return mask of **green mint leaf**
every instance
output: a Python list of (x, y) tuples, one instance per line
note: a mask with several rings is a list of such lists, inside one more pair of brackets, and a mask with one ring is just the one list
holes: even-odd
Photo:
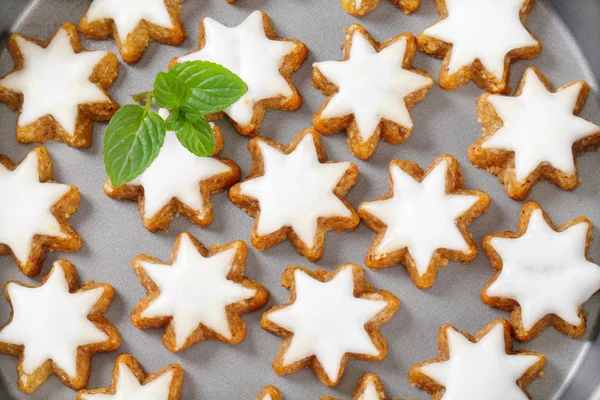
[(165, 132), (164, 121), (158, 114), (149, 111), (149, 106), (143, 108), (134, 104), (128, 104), (119, 109), (112, 118), (106, 130), (103, 145), (103, 153), (106, 171), (113, 185), (119, 187), (132, 180), (144, 171), (158, 155), (164, 142)]
[(200, 157), (211, 157), (215, 148), (215, 142), (214, 133), (208, 121), (203, 116), (194, 123), (185, 122), (182, 128), (175, 132), (179, 140), (184, 147), (194, 154)]
[(243, 96), (248, 90), (247, 85), (235, 74), (224, 67), (218, 64), (206, 61), (191, 61), (177, 64), (169, 71), (169, 75), (176, 77), (185, 82), (191, 93), (190, 97), (185, 101), (186, 104), (200, 112), (203, 116), (219, 112), (233, 104)]
[(202, 114), (194, 108), (188, 105), (184, 105), (179, 109), (186, 121), (190, 123), (194, 123), (198, 121), (199, 119), (204, 118), (204, 115)]
[(176, 108), (171, 112), (165, 121), (165, 129), (168, 131), (176, 131), (182, 128), (186, 120), (184, 116), (180, 111), (181, 110)]
[(154, 83), (154, 90), (155, 102), (159, 107), (171, 109), (177, 107), (183, 103), (189, 98), (190, 94), (187, 84), (176, 76), (163, 72), (157, 74)]

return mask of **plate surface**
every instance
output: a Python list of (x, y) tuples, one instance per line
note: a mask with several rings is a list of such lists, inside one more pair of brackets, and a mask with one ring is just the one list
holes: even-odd
[[(411, 387), (406, 378), (411, 365), (437, 356), (436, 332), (444, 322), (473, 334), (496, 317), (508, 318), (508, 313), (483, 305), (478, 294), (493, 272), (483, 252), (468, 266), (452, 262), (440, 272), (433, 288), (425, 292), (415, 288), (402, 265), (375, 272), (367, 269), (367, 278), (378, 288), (390, 290), (403, 302), (395, 318), (383, 327), (382, 332), (389, 342), (389, 355), (380, 363), (350, 361), (343, 379), (335, 389), (323, 386), (308, 369), (287, 377), (275, 376), (270, 364), (282, 339), (259, 329), (260, 311), (245, 315), (249, 335), (241, 344), (233, 346), (217, 342), (202, 342), (176, 355), (161, 346), (162, 329), (140, 331), (131, 325), (129, 314), (144, 292), (129, 265), (134, 255), (145, 253), (168, 260), (175, 235), (187, 230), (206, 245), (247, 239), (254, 220), (228, 201), (226, 192), (213, 196), (215, 219), (209, 227), (199, 228), (180, 216), (171, 225), (169, 233), (150, 233), (142, 227), (136, 202), (111, 200), (101, 191), (106, 177), (101, 157), (101, 141), (105, 124), (95, 123), (93, 147), (83, 151), (53, 142), (46, 143), (54, 163), (56, 180), (78, 186), (82, 194), (81, 208), (71, 219), (72, 226), (84, 237), (84, 247), (80, 252), (48, 254), (43, 271), (47, 272), (53, 260), (63, 257), (75, 263), (81, 279), (112, 283), (117, 293), (106, 315), (123, 335), (123, 344), (117, 352), (93, 356), (89, 387), (106, 387), (117, 353), (132, 353), (149, 372), (171, 363), (180, 363), (186, 371), (183, 399), (253, 399), (263, 386), (271, 384), (280, 388), (287, 399), (317, 399), (326, 394), (348, 400), (359, 376), (369, 371), (378, 373), (390, 397), (430, 398), (426, 393)], [(420, 12), (408, 17), (386, 0), (368, 16), (358, 19), (346, 14), (336, 0), (305, 0), (295, 1), (241, 0), (232, 6), (223, 0), (185, 1), (182, 15), (189, 38), (178, 48), (152, 43), (139, 63), (132, 65), (120, 64), (120, 75), (109, 93), (122, 104), (130, 102), (129, 95), (150, 89), (154, 74), (165, 69), (172, 58), (196, 49), (198, 22), (206, 15), (230, 25), (237, 25), (255, 8), (269, 13), (280, 36), (297, 38), (309, 46), (310, 56), (293, 78), (305, 100), (303, 107), (294, 113), (271, 111), (267, 114), (260, 134), (286, 144), (301, 130), (310, 126), (311, 117), (325, 99), (311, 84), (311, 64), (315, 61), (341, 59), (342, 29), (353, 23), (362, 23), (378, 41), (406, 31), (416, 34), (438, 19), (431, 1), (424, 0)], [(344, 133), (322, 138), (330, 159), (356, 162), (361, 173), (357, 184), (347, 197), (354, 206), (387, 193), (387, 169), (391, 159), (409, 159), (426, 167), (436, 156), (448, 152), (462, 164), (466, 187), (486, 190), (493, 199), (488, 213), (475, 221), (469, 228), (478, 244), (486, 233), (515, 229), (521, 203), (509, 199), (494, 176), (472, 167), (466, 156), (466, 149), (482, 132), (476, 116), (475, 101), (482, 91), (471, 83), (455, 92), (443, 91), (436, 85), (411, 112), (415, 125), (411, 138), (405, 144), (393, 145), (382, 142), (372, 158), (366, 162), (357, 159), (347, 149)], [(290, 264), (331, 270), (345, 262), (361, 263), (374, 235), (363, 223), (354, 232), (328, 233), (323, 260), (313, 264), (298, 255), (288, 241), (261, 253), (250, 247), (246, 274), (267, 286), (272, 296), (268, 306), (288, 301), (288, 292), (279, 285), (281, 273)], [(545, 46), (540, 57), (512, 65), (511, 87), (516, 87), (526, 67), (535, 65), (558, 86), (575, 79), (584, 79), (597, 88), (595, 78), (575, 38), (547, 2), (539, 0), (526, 24)], [(587, 302), (589, 330), (583, 339), (572, 340), (550, 328), (535, 340), (515, 346), (545, 353), (548, 359), (544, 377), (528, 387), (534, 399), (559, 399), (589, 352), (600, 312), (600, 295)], [(583, 214), (600, 227), (598, 154), (591, 152), (578, 158), (582, 186), (573, 192), (565, 192), (548, 183), (538, 183), (529, 199), (540, 203), (557, 225)], [(45, 40), (65, 21), (78, 21), (90, 3), (86, 1), (40, 0), (30, 2), (11, 30)], [(34, 395), (25, 396), (16, 388), (16, 357), (0, 355), (0, 375), (9, 394), (16, 399), (74, 399), (74, 393), (52, 376)], [(17, 114), (2, 106), (0, 110), (1, 153), (18, 162), (34, 145), (19, 145), (13, 137)], [(225, 134), (225, 148), (222, 155), (237, 161), (246, 177), (252, 160), (246, 148), (248, 139), (235, 133), (227, 121), (220, 122)], [(38, 282), (22, 276), (10, 256), (0, 257), (0, 282), (14, 279), (29, 283)], [(440, 62), (418, 52), (413, 65), (437, 77)], [(592, 92), (582, 115), (600, 123), (600, 103)], [(83, 41), (84, 48), (117, 51), (113, 41)], [(12, 68), (11, 56), (3, 48), (0, 52), (0, 76)], [(590, 256), (600, 260), (600, 237), (596, 228)], [(11, 313), (6, 301), (0, 300), (0, 321), (5, 321)]]

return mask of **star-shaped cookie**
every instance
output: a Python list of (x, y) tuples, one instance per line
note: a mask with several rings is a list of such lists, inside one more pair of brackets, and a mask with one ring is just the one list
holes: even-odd
[(440, 328), (438, 339), (440, 358), (412, 366), (409, 372), (409, 380), (412, 384), (425, 390), (436, 399), (453, 400), (526, 400), (530, 399), (524, 388), (541, 374), (545, 363), (544, 355), (531, 351), (512, 351), (511, 327), (508, 322), (502, 319), (497, 319), (473, 336), (457, 330), (451, 325), (447, 324)]
[(264, 314), (261, 320), (261, 326), (266, 330), (285, 338), (273, 363), (275, 373), (282, 375), (294, 373), (305, 367), (310, 367), (321, 382), (329, 386), (336, 386), (342, 377), (346, 365), (350, 357), (370, 361), (379, 361), (386, 357), (387, 351), (387, 342), (379, 331), (379, 327), (390, 320), (399, 308), (400, 302), (397, 297), (386, 291), (374, 291), (372, 285), (364, 282), (364, 269), (355, 264), (344, 264), (332, 272), (321, 270), (311, 270), (294, 266), (288, 267), (283, 274), (282, 285), (290, 290), (290, 301), (285, 304), (273, 307)]
[(282, 396), (281, 393), (276, 387), (272, 386), (268, 386), (264, 388), (263, 388), (261, 392), (256, 396), (255, 400), (282, 400)]
[[(209, 225), (213, 218), (212, 206), (209, 195), (223, 190), (240, 180), (240, 169), (234, 161), (216, 157), (225, 144), (219, 127), (211, 123), (215, 137), (215, 149), (212, 157), (197, 157), (182, 145), (174, 132), (167, 131), (164, 142), (157, 157), (148, 168), (132, 181), (120, 187), (114, 187), (108, 178), (103, 189), (107, 195), (116, 199), (138, 200), (143, 227), (153, 232), (160, 229), (167, 230), (175, 214), (183, 214), (192, 222), (199, 226)], [(161, 109), (158, 114), (166, 120), (169, 111)]]
[[(302, 98), (291, 80), (292, 73), (298, 69), (307, 56), (308, 50), (302, 42), (294, 39), (284, 39), (277, 36), (268, 16), (260, 11), (254, 11), (240, 25), (230, 28), (210, 18), (204, 18), (199, 27), (199, 50), (173, 60), (170, 66), (184, 61), (204, 60), (214, 62), (222, 65), (239, 76), (248, 86), (248, 92), (236, 102), (221, 113), (228, 116), (239, 134), (252, 136), (258, 133), (266, 109), (296, 110), (302, 103)], [(219, 117), (219, 114), (208, 117)]]
[(41, 285), (31, 286), (12, 281), (4, 284), (5, 295), (12, 308), (11, 318), (0, 330), (0, 352), (20, 357), (17, 366), (19, 388), (26, 393), (33, 393), (51, 374), (55, 374), (66, 386), (76, 390), (86, 386), (90, 372), (90, 357), (96, 353), (116, 350), (120, 346), (121, 338), (115, 327), (102, 315), (115, 296), (111, 284), (87, 282), (78, 287), (78, 276), (73, 265), (65, 260), (59, 260), (54, 263), (50, 272), (41, 279)]
[(91, 146), (92, 120), (109, 120), (119, 107), (118, 103), (111, 99), (106, 91), (112, 84), (118, 73), (118, 61), (115, 55), (106, 51), (84, 51), (81, 45), (76, 27), (71, 23), (65, 23), (46, 43), (18, 34), (13, 34), (8, 41), (8, 49), (14, 60), (14, 68), (0, 79), (0, 101), (6, 103), (9, 108), (20, 111), (15, 134), (20, 143), (45, 142), (49, 139), (60, 141), (75, 147), (87, 147)]
[(360, 222), (358, 214), (344, 198), (346, 194), (355, 183), (358, 175), (358, 166), (349, 162), (341, 162), (327, 161), (327, 156), (316, 131), (307, 129), (296, 136), (287, 147), (273, 141), (259, 137), (252, 139), (248, 146), (253, 158), (254, 163), (247, 179), (231, 188), (229, 194), (230, 200), (256, 219), (251, 234), (251, 243), (261, 251), (289, 238), (299, 253), (312, 261), (321, 259), (324, 247), (325, 232), (329, 230), (353, 230)]
[(584, 105), (589, 91), (589, 85), (581, 80), (571, 82), (553, 91), (550, 81), (535, 68), (528, 68), (525, 73), (514, 97), (508, 96), (483, 94), (478, 101), (478, 120), (483, 124), (483, 135), (469, 149), (468, 155), (473, 164), (497, 175), (505, 187), (505, 191), (511, 198), (520, 200), (528, 196), (534, 184), (539, 180), (547, 180), (566, 190), (573, 190), (580, 184), (574, 157), (586, 151), (597, 148), (600, 144), (600, 127), (579, 116)]
[(439, 85), (446, 90), (454, 90), (472, 80), (484, 90), (494, 93), (503, 93), (508, 90), (510, 64), (519, 59), (530, 59), (536, 57), (542, 50), (542, 43), (526, 29), (524, 23), (536, 0), (438, 0), (435, 4), (440, 17), (439, 21), (424, 30), (418, 37), (419, 49), (430, 55), (443, 59), (439, 77)]
[(468, 264), (477, 254), (477, 247), (466, 227), (476, 218), (486, 211), (491, 199), (485, 192), (474, 190), (466, 190), (457, 160), (449, 155), (441, 155), (423, 172), (417, 164), (409, 161), (395, 160), (390, 164), (390, 192), (377, 200), (363, 203), (359, 206), (359, 213), (364, 222), (377, 234), (366, 257), (366, 265), (374, 269), (389, 267), (400, 262), (404, 264), (414, 284), (422, 290), (432, 287), (439, 267), (447, 265), (449, 259)]
[(313, 124), (320, 133), (328, 134), (342, 130), (347, 130), (347, 139), (350, 149), (358, 158), (365, 159), (370, 157), (377, 147), (380, 137), (391, 143), (400, 143), (407, 140), (414, 126), (408, 110), (423, 98), (434, 81), (428, 74), (413, 67), (411, 63), (416, 51), (416, 40), (412, 34), (404, 33), (380, 43), (374, 40), (362, 26), (355, 24), (344, 30), (343, 60), (318, 62), (313, 65), (313, 85), (327, 95), (328, 99), (313, 117)]
[(144, 370), (133, 356), (129, 354), (122, 354), (116, 360), (110, 385), (108, 388), (80, 390), (77, 394), (77, 400), (179, 400), (184, 378), (184, 372), (182, 368), (179, 364), (173, 364), (159, 370), (150, 374), (145, 374)]
[(223, 246), (214, 246), (207, 250), (193, 237), (187, 233), (182, 233), (175, 240), (171, 264), (166, 264), (155, 258), (147, 255), (140, 255), (132, 261), (133, 268), (140, 281), (146, 289), (147, 297), (141, 300), (132, 312), (132, 321), (135, 326), (142, 329), (161, 327), (167, 325), (163, 338), (163, 343), (168, 350), (175, 352), (185, 349), (202, 340), (216, 339), (226, 343), (237, 344), (246, 337), (246, 328), (240, 314), (259, 309), (264, 306), (269, 296), (268, 291), (257, 282), (244, 276), (247, 248), (243, 241), (235, 241)]
[(582, 304), (600, 289), (600, 266), (591, 262), (587, 254), (592, 238), (592, 223), (584, 216), (570, 221), (556, 229), (548, 217), (536, 202), (528, 202), (523, 206), (519, 218), (517, 232), (506, 232), (487, 235), (483, 241), (483, 248), (497, 272), (480, 293), (485, 304), (511, 311), (511, 321), (516, 337), (522, 341), (532, 339), (548, 326), (553, 325), (560, 331), (574, 338), (582, 337), (586, 330), (586, 317)]
[[(373, 373), (368, 373), (361, 377), (357, 384), (357, 385), (353, 392), (353, 400), (388, 400), (383, 386), (378, 376)], [(340, 400), (327, 396), (321, 398), (321, 400)], [(402, 400), (404, 399), (395, 398), (391, 400)]]
[(11, 254), (22, 272), (29, 277), (39, 274), (46, 251), (76, 251), (81, 248), (82, 239), (68, 224), (69, 217), (79, 208), (80, 194), (77, 187), (52, 181), (52, 166), (49, 153), (44, 147), (38, 147), (33, 150), (16, 166), (7, 157), (0, 155), (0, 193), (4, 194), (0, 198), (0, 254)]
[[(363, 16), (375, 9), (381, 0), (340, 0), (342, 7), (350, 14), (356, 16)], [(405, 14), (409, 14), (418, 10), (420, 6), (420, 0), (391, 0), (393, 4), (400, 8)]]
[(185, 0), (94, 0), (79, 23), (79, 28), (86, 37), (99, 40), (108, 38), (112, 35), (119, 49), (123, 62), (132, 63), (139, 61), (150, 41), (157, 41), (161, 43), (177, 46), (187, 37), (179, 16), (181, 12), (181, 3)]

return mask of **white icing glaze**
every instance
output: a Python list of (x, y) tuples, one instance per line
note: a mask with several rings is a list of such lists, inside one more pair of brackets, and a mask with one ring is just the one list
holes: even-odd
[(7, 288), (13, 308), (13, 316), (11, 322), (0, 331), (0, 342), (24, 346), (22, 367), (25, 374), (32, 374), (48, 360), (51, 360), (70, 377), (75, 377), (77, 373), (77, 348), (81, 346), (104, 342), (110, 338), (86, 318), (105, 290), (102, 287), (70, 294), (64, 270), (59, 262), (55, 262), (48, 279), (42, 286), (34, 288), (23, 287), (15, 283), (9, 283)]
[(9, 74), (0, 81), (0, 85), (13, 91), (23, 94), (23, 103), (18, 121), (19, 126), (26, 126), (46, 115), (51, 115), (58, 124), (70, 135), (74, 135), (75, 131), (79, 105), (89, 103), (111, 101), (95, 84), (89, 81), (95, 67), (107, 53), (106, 51), (95, 51), (75, 53), (71, 45), (70, 38), (66, 30), (61, 27), (50, 43), (45, 49), (36, 44), (21, 37), (16, 37), (16, 42), (24, 59), (23, 69)]
[(179, 58), (177, 62), (200, 60), (211, 61), (222, 65), (239, 76), (248, 86), (248, 92), (231, 106), (224, 110), (227, 115), (237, 123), (241, 125), (249, 125), (254, 113), (254, 105), (260, 100), (279, 97), (290, 97), (294, 94), (287, 80), (280, 74), (279, 70), (283, 63), (285, 55), (293, 51), (297, 45), (290, 42), (269, 39), (265, 34), (262, 13), (254, 10), (243, 23), (236, 27), (230, 28), (210, 18), (204, 18), (206, 41), (204, 46), (201, 50)]
[[(231, 172), (231, 167), (216, 158), (208, 157), (198, 157), (185, 148), (178, 140), (175, 133), (168, 131), (158, 156), (144, 172), (128, 184), (144, 187), (144, 219), (151, 219), (175, 197), (202, 217), (206, 211), (200, 191), (200, 182), (221, 174)], [(160, 109), (159, 114), (166, 119), (169, 113), (166, 109)]]
[(568, 175), (574, 175), (576, 171), (572, 149), (575, 142), (600, 131), (600, 127), (584, 119), (573, 114), (582, 86), (579, 82), (553, 93), (548, 90), (533, 69), (528, 69), (525, 73), (525, 84), (521, 94), (517, 97), (494, 95), (489, 96), (488, 100), (494, 108), (503, 122), (503, 126), (483, 143), (482, 148), (499, 149), (515, 152), (515, 172), (517, 181), (522, 182), (541, 164), (546, 163)]
[(122, 363), (118, 365), (119, 371), (115, 394), (83, 394), (83, 400), (169, 400), (170, 387), (173, 377), (173, 372), (169, 370), (144, 385), (140, 384), (136, 376), (134, 375), (126, 364)]
[(379, 394), (376, 387), (374, 382), (370, 379), (363, 392), (359, 394), (357, 400), (381, 400), (382, 398)]
[(445, 0), (449, 16), (424, 30), (424, 34), (452, 45), (450, 62), (448, 68), (448, 75), (456, 73), (461, 67), (471, 65), (477, 58), (498, 80), (503, 76), (505, 67), (505, 56), (514, 49), (537, 45), (536, 40), (523, 25), (520, 19), (520, 12), (525, 0)]
[(340, 370), (340, 364), (345, 353), (364, 354), (374, 356), (380, 353), (364, 328), (365, 324), (373, 318), (387, 306), (387, 301), (375, 300), (354, 297), (354, 288), (352, 267), (347, 265), (329, 282), (325, 283), (315, 280), (301, 270), (296, 270), (294, 274), (296, 293), (296, 298), (293, 304), (268, 314), (268, 320), (293, 333), (292, 340), (283, 357), (283, 366), (288, 365), (314, 355), (316, 356), (331, 381), (336, 381)]
[(378, 256), (384, 254), (407, 248), (416, 265), (419, 276), (426, 273), (435, 251), (442, 248), (465, 252), (470, 252), (469, 247), (456, 225), (456, 219), (469, 210), (478, 200), (478, 196), (447, 194), (445, 190), (448, 165), (447, 161), (441, 161), (420, 183), (413, 178), (399, 167), (392, 165), (390, 169), (393, 185), (393, 196), (388, 199), (362, 203), (361, 208), (378, 219), (387, 226), (384, 237), (376, 249)]
[(579, 307), (600, 289), (600, 267), (586, 259), (585, 253), (588, 225), (582, 222), (573, 226), (562, 232), (556, 232), (547, 224), (540, 209), (532, 213), (526, 233), (522, 237), (514, 239), (495, 237), (491, 239), (491, 245), (503, 260), (502, 271), (498, 278), (486, 291), (489, 296), (508, 298), (518, 302), (522, 310), (522, 319), (525, 330), (529, 330), (546, 315), (555, 314), (570, 324), (578, 326), (583, 322), (579, 314)]
[(180, 240), (176, 259), (170, 267), (149, 262), (142, 262), (141, 266), (160, 289), (160, 293), (141, 314), (142, 318), (172, 317), (176, 339), (176, 345), (179, 349), (184, 345), (189, 336), (202, 324), (228, 339), (232, 338), (225, 306), (253, 297), (257, 292), (226, 278), (232, 267), (237, 248), (230, 248), (207, 258), (203, 257), (198, 251), (187, 234), (183, 234)]
[(259, 146), (264, 162), (264, 175), (244, 182), (240, 185), (240, 192), (259, 201), (261, 210), (257, 224), (257, 235), (262, 236), (270, 234), (285, 226), (290, 226), (298, 236), (309, 248), (314, 247), (319, 217), (351, 217), (351, 210), (332, 192), (351, 165), (349, 162), (319, 163), (313, 136), (307, 133), (292, 153), (287, 156), (264, 142), (259, 142)]
[(264, 399), (262, 400), (272, 400), (272, 396), (269, 394), (268, 394), (262, 398)]
[(112, 19), (117, 29), (121, 41), (125, 41), (128, 35), (144, 20), (158, 26), (169, 29), (173, 28), (171, 18), (164, 0), (94, 0), (87, 12), (86, 16), (89, 22), (105, 19)]
[(353, 114), (362, 140), (368, 140), (374, 133), (381, 120), (386, 119), (408, 128), (412, 128), (413, 123), (403, 98), (414, 92), (433, 84), (432, 79), (402, 68), (403, 61), (406, 50), (406, 37), (383, 49), (378, 53), (367, 39), (357, 30), (353, 35), (349, 59), (345, 61), (326, 61), (313, 64), (327, 79), (338, 87), (339, 91), (331, 99), (321, 114), (325, 118), (334, 118)]
[(507, 400), (527, 400), (528, 398), (516, 382), (529, 368), (539, 361), (539, 356), (522, 354), (506, 355), (504, 329), (502, 324), (498, 323), (477, 343), (472, 343), (460, 333), (451, 328), (447, 328), (448, 344), (450, 357), (448, 361), (443, 361), (425, 365), (420, 368), (421, 372), (430, 377), (445, 387), (444, 400)]
[(0, 222), (0, 242), (9, 246), (17, 259), (22, 263), (26, 263), (29, 258), (35, 235), (43, 235), (63, 238), (68, 236), (61, 231), (59, 223), (51, 212), (52, 207), (71, 189), (69, 185), (48, 182), (40, 184), (38, 172), (38, 161), (37, 152), (31, 151), (13, 172), (0, 163)]

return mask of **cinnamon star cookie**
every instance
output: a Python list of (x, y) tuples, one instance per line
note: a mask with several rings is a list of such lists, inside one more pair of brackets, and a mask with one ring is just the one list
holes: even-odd
[[(308, 51), (305, 45), (298, 40), (281, 38), (277, 36), (268, 16), (264, 12), (254, 11), (237, 27), (228, 27), (210, 18), (206, 18), (201, 22), (199, 32), (199, 50), (173, 60), (171, 66), (177, 63), (199, 60), (210, 61), (222, 65), (239, 76), (248, 86), (248, 92), (236, 102), (221, 113), (227, 115), (238, 132), (243, 135), (253, 136), (258, 133), (265, 111), (270, 108), (292, 111), (300, 107), (303, 100), (291, 80), (292, 73), (298, 69), (307, 56)], [(212, 115), (213, 118), (220, 115)]]
[(120, 346), (121, 338), (115, 327), (102, 315), (115, 296), (111, 284), (87, 282), (78, 286), (78, 276), (73, 265), (65, 260), (59, 260), (54, 263), (50, 272), (41, 279), (41, 285), (31, 286), (12, 281), (4, 284), (5, 295), (12, 308), (10, 319), (0, 330), (0, 352), (20, 357), (17, 366), (19, 388), (26, 393), (33, 393), (51, 374), (55, 374), (67, 387), (77, 390), (86, 386), (90, 372), (90, 357), (96, 353), (116, 350)]
[(118, 61), (115, 55), (106, 51), (85, 51), (81, 45), (76, 27), (71, 23), (65, 23), (48, 41), (44, 42), (18, 34), (11, 35), (8, 41), (8, 49), (14, 60), (14, 69), (0, 79), (0, 101), (6, 103), (9, 108), (19, 111), (16, 133), (17, 140), (22, 143), (43, 143), (50, 139), (61, 141), (73, 147), (87, 147), (91, 146), (92, 120), (108, 121), (120, 107), (106, 92), (118, 74)]
[(292, 374), (305, 367), (312, 368), (317, 378), (323, 383), (329, 386), (336, 386), (342, 377), (349, 357), (371, 361), (381, 361), (387, 355), (387, 342), (379, 331), (379, 327), (390, 320), (400, 307), (399, 299), (387, 291), (375, 291), (372, 286), (364, 281), (364, 269), (357, 265), (344, 264), (331, 273), (324, 270), (310, 270), (296, 266), (288, 267), (282, 276), (282, 285), (290, 290), (290, 301), (283, 305), (273, 307), (264, 314), (261, 321), (263, 329), (283, 337), (284, 340), (273, 363), (274, 370), (278, 375)]
[(409, 110), (422, 99), (433, 84), (433, 79), (426, 73), (413, 67), (411, 63), (416, 51), (416, 40), (412, 34), (404, 33), (380, 43), (374, 40), (362, 26), (355, 24), (344, 30), (345, 41), (343, 47), (344, 57), (342, 61), (326, 61), (313, 64), (313, 85), (329, 97), (313, 118), (313, 126), (324, 135), (346, 129), (348, 144), (352, 152), (361, 159), (369, 158), (377, 147), (380, 137), (391, 143), (401, 143), (409, 138), (413, 125)]
[(114, 368), (111, 383), (108, 388), (82, 390), (77, 393), (77, 400), (179, 400), (181, 391), (183, 384), (184, 372), (179, 364), (173, 364), (160, 370), (147, 375), (134, 357), (128, 354), (122, 354), (117, 358)]
[(485, 237), (483, 241), (483, 248), (497, 272), (481, 292), (482, 299), (485, 304), (511, 311), (511, 321), (516, 337), (520, 340), (529, 340), (535, 337), (549, 325), (574, 338), (582, 337), (586, 330), (586, 316), (582, 304), (600, 289), (600, 267), (592, 262), (587, 254), (592, 238), (592, 223), (584, 216), (570, 221), (556, 229), (548, 217), (537, 203), (528, 202), (522, 208), (518, 223), (518, 231), (492, 234)]
[(600, 144), (600, 127), (578, 115), (584, 106), (589, 90), (588, 84), (581, 80), (573, 81), (553, 91), (550, 81), (535, 68), (528, 68), (525, 73), (514, 97), (508, 96), (483, 94), (478, 101), (478, 118), (483, 127), (483, 136), (470, 146), (468, 153), (470, 160), (475, 166), (483, 168), (496, 175), (505, 186), (505, 191), (511, 198), (519, 200), (526, 198), (537, 181), (546, 179), (565, 190), (573, 190), (580, 184), (574, 157), (588, 150), (596, 149)]
[(124, 62), (131, 63), (136, 62), (140, 59), (148, 44), (152, 41), (178, 46), (186, 37), (179, 15), (181, 11), (181, 4), (185, 0), (94, 0), (79, 23), (79, 28), (84, 35), (92, 39), (106, 39), (113, 36)]
[(44, 147), (38, 147), (33, 150), (16, 166), (7, 157), (0, 155), (0, 254), (11, 254), (24, 274), (31, 277), (39, 274), (46, 251), (78, 251), (82, 245), (82, 238), (69, 226), (68, 218), (79, 208), (80, 194), (77, 187), (52, 181), (52, 166), (49, 153)]
[(485, 327), (474, 336), (457, 330), (451, 325), (447, 324), (440, 328), (438, 339), (440, 358), (412, 366), (409, 372), (409, 380), (412, 384), (425, 390), (432, 395), (432, 399), (489, 400), (526, 400), (530, 398), (525, 391), (526, 386), (542, 374), (546, 359), (542, 354), (531, 351), (514, 351), (512, 347), (511, 328), (507, 321), (498, 318)]
[(246, 329), (241, 314), (261, 308), (268, 301), (269, 293), (265, 288), (256, 282), (244, 276), (247, 248), (244, 242), (236, 241), (223, 246), (214, 246), (207, 250), (197, 240), (187, 233), (181, 233), (175, 242), (171, 264), (166, 264), (148, 255), (140, 255), (133, 260), (132, 265), (137, 276), (146, 289), (147, 297), (141, 300), (132, 312), (132, 321), (135, 326), (142, 329), (161, 327), (167, 325), (163, 338), (163, 343), (168, 350), (175, 352), (180, 351), (202, 340), (216, 339), (231, 344), (239, 343), (246, 337)]
[[(181, 144), (174, 132), (167, 131), (161, 148), (157, 157), (148, 168), (132, 181), (120, 187), (114, 187), (108, 178), (103, 189), (108, 196), (117, 199), (128, 199), (138, 201), (138, 207), (142, 216), (142, 225), (151, 232), (161, 229), (166, 230), (175, 215), (181, 213), (198, 226), (208, 225), (213, 219), (212, 206), (209, 195), (223, 190), (239, 180), (241, 171), (234, 161), (216, 157), (224, 145), (220, 129), (211, 123), (215, 137), (215, 149), (212, 157), (197, 157)], [(167, 110), (161, 109), (158, 114), (165, 119), (170, 115)]]
[(477, 252), (477, 247), (466, 227), (476, 218), (486, 211), (491, 199), (485, 192), (465, 189), (459, 165), (455, 158), (449, 155), (441, 155), (424, 171), (416, 164), (408, 161), (394, 160), (390, 166), (389, 193), (375, 201), (363, 202), (359, 207), (359, 213), (364, 222), (377, 234), (366, 257), (366, 264), (371, 268), (378, 269), (388, 267), (400, 262), (404, 264), (415, 285), (421, 289), (426, 289), (432, 286), (439, 268), (452, 260), (468, 263), (474, 258)]
[(251, 243), (261, 251), (289, 238), (299, 253), (312, 261), (322, 258), (326, 230), (352, 230), (359, 224), (359, 215), (343, 197), (356, 182), (359, 167), (349, 162), (341, 162), (327, 161), (327, 156), (316, 131), (307, 129), (296, 136), (291, 143), (287, 146), (259, 137), (252, 139), (248, 146), (254, 162), (248, 178), (230, 188), (229, 197), (232, 202), (256, 219), (251, 234)]
[(508, 90), (510, 64), (519, 59), (528, 59), (536, 57), (542, 51), (542, 44), (523, 25), (536, 0), (435, 0), (435, 5), (441, 19), (418, 35), (419, 49), (430, 55), (443, 59), (439, 77), (439, 85), (446, 90), (454, 90), (472, 80), (485, 90), (494, 93), (502, 93)]

